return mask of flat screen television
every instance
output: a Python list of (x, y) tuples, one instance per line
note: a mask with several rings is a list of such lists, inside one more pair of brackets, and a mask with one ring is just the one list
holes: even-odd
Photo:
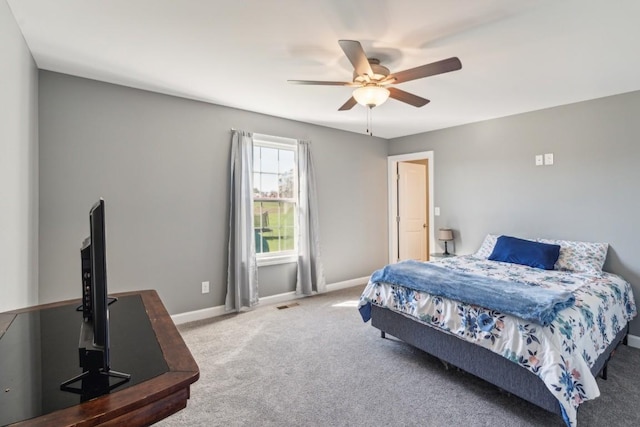
[[(84, 240), (81, 248), (82, 298), (82, 304), (79, 308), (83, 313), (78, 347), (79, 353), (79, 363), (83, 373), (61, 384), (62, 390), (84, 394), (87, 389), (95, 390), (103, 388), (107, 391), (129, 380), (131, 375), (111, 370), (110, 363), (109, 318), (109, 303), (115, 302), (115, 298), (109, 299), (107, 289), (106, 237), (105, 216), (105, 202), (101, 198), (91, 209), (89, 214), (90, 230), (90, 236)], [(83, 382), (81, 388), (75, 388), (70, 385), (80, 380)], [(109, 377), (121, 379), (113, 385), (109, 381)]]

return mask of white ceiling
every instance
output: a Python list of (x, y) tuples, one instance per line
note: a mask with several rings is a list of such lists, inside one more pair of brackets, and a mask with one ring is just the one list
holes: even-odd
[(373, 110), (373, 131), (376, 136), (391, 138), (626, 92), (640, 90), (640, 0), (214, 0), (7, 0), (39, 68), (203, 101), (360, 133), (366, 131), (366, 108), (358, 105), (346, 112), (336, 111), (350, 96), (352, 88), (336, 86), (302, 86), (287, 83), (287, 79), (350, 81), (352, 68), (338, 44), (339, 39), (360, 40), (369, 57), (378, 57), (393, 73), (457, 55), (461, 59), (463, 70), (400, 84), (396, 87), (430, 99), (431, 103), (419, 109), (392, 99)]

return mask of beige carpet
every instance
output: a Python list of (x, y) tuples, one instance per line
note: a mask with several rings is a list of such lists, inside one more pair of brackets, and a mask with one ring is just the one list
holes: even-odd
[[(157, 424), (163, 426), (491, 426), (564, 426), (562, 419), (516, 397), (504, 395), (493, 386), (468, 374), (453, 369), (447, 371), (437, 359), (395, 339), (381, 339), (378, 330), (362, 322), (355, 305), (362, 287), (348, 289), (292, 301), (289, 308), (279, 310), (274, 306), (264, 306), (250, 312), (184, 325), (179, 328), (201, 371), (200, 379), (192, 387), (188, 408)], [(622, 346), (609, 366), (609, 380), (598, 380), (602, 396), (581, 406), (578, 415), (578, 426), (640, 426), (640, 350)]]

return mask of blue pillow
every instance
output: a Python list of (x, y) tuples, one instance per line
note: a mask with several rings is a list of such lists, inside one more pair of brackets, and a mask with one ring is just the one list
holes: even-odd
[(560, 245), (548, 244), (526, 240), (508, 236), (500, 236), (497, 241), (491, 254), (488, 259), (491, 260), (519, 264), (541, 269), (549, 270), (553, 270), (560, 253)]

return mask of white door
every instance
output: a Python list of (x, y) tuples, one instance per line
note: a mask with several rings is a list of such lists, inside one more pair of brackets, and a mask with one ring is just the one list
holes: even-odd
[(427, 202), (426, 181), (427, 167), (423, 164), (404, 162), (398, 162), (398, 257), (399, 261), (411, 259), (422, 261), (428, 260), (427, 247)]

